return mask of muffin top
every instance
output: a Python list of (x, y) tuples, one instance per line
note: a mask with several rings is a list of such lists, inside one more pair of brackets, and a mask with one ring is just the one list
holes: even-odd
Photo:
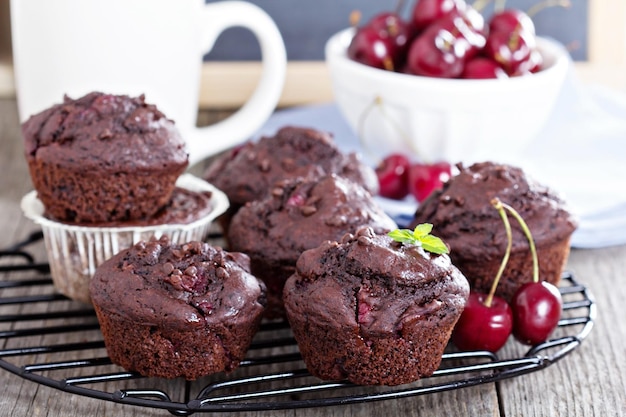
[(38, 158), (55, 162), (66, 167), (75, 167), (79, 169), (89, 169), (96, 168), (105, 172), (151, 169), (167, 170), (171, 167), (188, 166), (188, 157), (184, 142), (173, 121), (169, 120), (153, 105), (145, 103), (144, 96), (133, 98), (123, 95), (113, 95), (94, 92), (75, 100), (66, 96), (61, 104), (55, 105), (29, 118), (22, 126), (27, 159)]
[(250, 255), (274, 261), (295, 263), (295, 261), (304, 250), (314, 248), (326, 240), (337, 240), (346, 233), (355, 231), (362, 226), (370, 226), (376, 231), (382, 233), (397, 228), (396, 224), (374, 201), (370, 193), (359, 185), (345, 178), (332, 174), (317, 179), (307, 178), (295, 178), (279, 181), (271, 188), (270, 195), (264, 199), (250, 202), (241, 208), (233, 218), (229, 230), (228, 235), (232, 248)]
[[(565, 202), (559, 195), (549, 188), (540, 184), (528, 176), (518, 167), (490, 162), (480, 162), (467, 167), (459, 164), (459, 174), (455, 175), (438, 191), (434, 193), (418, 207), (411, 226), (426, 222), (434, 224), (440, 237), (448, 243), (454, 253), (458, 255), (457, 248), (463, 248), (463, 257), (485, 256), (496, 253), (502, 253), (507, 244), (505, 230), (500, 216), (491, 203), (492, 199), (497, 198), (513, 207), (527, 223), (536, 242), (550, 242), (563, 239), (571, 235), (577, 226), (577, 220), (569, 210)], [(517, 221), (511, 219), (511, 226), (513, 234), (513, 250), (529, 245)]]
[(374, 171), (362, 162), (356, 154), (343, 154), (335, 144), (331, 135), (317, 130), (299, 127), (288, 126), (280, 129), (274, 137), (264, 136), (256, 142), (250, 142), (225, 154), (210, 165), (204, 175), (205, 179), (226, 193), (233, 204), (241, 205), (264, 197), (276, 181), (288, 178), (325, 175), (333, 173), (347, 178), (361, 185), (373, 194), (378, 190), (378, 184)]
[[(469, 294), (469, 285), (466, 279), (452, 263), (447, 254), (438, 255), (427, 252), (418, 246), (398, 243), (386, 235), (375, 234), (371, 228), (360, 228), (355, 234), (347, 234), (338, 242), (327, 241), (318, 247), (304, 252), (297, 261), (295, 274), (290, 277), (285, 287), (285, 301), (290, 315), (305, 314), (312, 320), (343, 328), (357, 326), (371, 334), (387, 334), (401, 331), (404, 324), (430, 313), (444, 314), (445, 310), (461, 311)], [(301, 297), (298, 302), (289, 302), (291, 297)]]
[(208, 325), (235, 325), (249, 321), (251, 316), (256, 316), (264, 309), (265, 297), (265, 285), (249, 273), (249, 259), (245, 254), (229, 252), (202, 242), (190, 242), (182, 245), (170, 244), (167, 236), (160, 239), (137, 243), (132, 247), (117, 254), (98, 267), (90, 284), (91, 300), (102, 309), (123, 316), (129, 320), (170, 329), (186, 329), (204, 327)]

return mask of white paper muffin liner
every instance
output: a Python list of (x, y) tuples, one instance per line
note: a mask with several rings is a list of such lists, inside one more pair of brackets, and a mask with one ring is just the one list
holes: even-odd
[(198, 192), (210, 191), (212, 208), (209, 214), (191, 223), (185, 224), (168, 224), (131, 227), (91, 227), (76, 225), (70, 225), (54, 221), (44, 217), (44, 206), (37, 197), (36, 191), (31, 191), (22, 198), (21, 205), (24, 215), (42, 227), (53, 283), (56, 289), (61, 293), (72, 299), (90, 304), (89, 282), (98, 266), (118, 252), (131, 246), (140, 241), (167, 235), (172, 243), (184, 243), (205, 238), (214, 220), (226, 211), (229, 206), (228, 198), (224, 193), (207, 182), (190, 174), (184, 174), (177, 181), (176, 186)]

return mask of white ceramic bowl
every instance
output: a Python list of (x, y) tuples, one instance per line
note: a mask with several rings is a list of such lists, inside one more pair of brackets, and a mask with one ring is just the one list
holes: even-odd
[(567, 51), (559, 43), (540, 37), (536, 41), (544, 60), (544, 69), (531, 75), (506, 79), (473, 80), (433, 78), (380, 70), (350, 60), (346, 54), (354, 29), (346, 29), (330, 37), (325, 47), (326, 61), (330, 74), (335, 101), (346, 120), (369, 152), (380, 157), (393, 151), (413, 153), (427, 161), (446, 160), (451, 163), (490, 160), (504, 162), (529, 145), (548, 121), (566, 76), (570, 61)]
[(176, 181), (179, 187), (198, 192), (209, 191), (211, 195), (212, 210), (205, 216), (191, 223), (185, 224), (165, 224), (136, 227), (90, 227), (66, 224), (50, 220), (44, 216), (44, 207), (33, 190), (22, 198), (21, 206), (25, 216), (41, 226), (54, 286), (61, 293), (72, 299), (87, 303), (91, 303), (89, 293), (89, 282), (98, 266), (121, 250), (129, 247), (140, 241), (167, 235), (173, 243), (184, 243), (205, 238), (214, 219), (225, 212), (229, 206), (228, 198), (224, 193), (205, 181), (189, 174), (184, 174)]

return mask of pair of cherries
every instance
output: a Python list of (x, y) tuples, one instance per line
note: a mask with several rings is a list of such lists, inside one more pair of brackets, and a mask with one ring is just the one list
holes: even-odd
[(397, 200), (401, 200), (411, 194), (418, 202), (422, 202), (434, 191), (441, 188), (445, 182), (449, 179), (452, 174), (451, 165), (447, 162), (443, 161), (432, 164), (422, 163), (413, 163), (404, 155), (397, 153), (393, 153), (384, 158), (375, 168), (379, 184), (379, 194), (384, 197)]
[(558, 324), (560, 317), (562, 305), (562, 298), (556, 286), (545, 281), (532, 282), (522, 284), (509, 303), (501, 297), (495, 296), (488, 305), (488, 294), (471, 291), (464, 310), (453, 332), (452, 341), (461, 351), (473, 351), (486, 350), (494, 353), (501, 349), (512, 334), (520, 342), (529, 345), (535, 345), (546, 341)]
[[(494, 353), (504, 346), (511, 334), (523, 344), (534, 345), (545, 342), (557, 326), (560, 319), (562, 307), (562, 297), (557, 287), (546, 281), (539, 280), (538, 257), (531, 233), (526, 223), (515, 209), (496, 198), (491, 203), (499, 212), (505, 227), (508, 243), (501, 265), (488, 294), (471, 291), (464, 310), (452, 333), (452, 341), (460, 350), (469, 351), (486, 350)], [(511, 251), (512, 241), (511, 229), (506, 211), (517, 219), (528, 241), (533, 261), (532, 281), (522, 284), (517, 290), (509, 302), (495, 294), (496, 288), (506, 266)]]
[(396, 12), (386, 12), (378, 14), (365, 24), (357, 28), (347, 52), (349, 58), (366, 65), (381, 69), (418, 75), (445, 78), (503, 78), (528, 74), (540, 70), (542, 59), (535, 45), (535, 29), (532, 20), (527, 13), (516, 9), (506, 9), (494, 13), (487, 25), (481, 13), (463, 0), (418, 0), (412, 11), (410, 19), (405, 20)]

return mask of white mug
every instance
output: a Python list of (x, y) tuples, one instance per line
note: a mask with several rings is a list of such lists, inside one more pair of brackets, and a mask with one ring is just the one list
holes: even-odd
[[(283, 89), (287, 62), (285, 48), (281, 35), (273, 20), (259, 7), (247, 2), (231, 0), (207, 4), (199, 0), (11, 0), (11, 19), (16, 92), (21, 121), (61, 101), (65, 94), (74, 99), (93, 91), (134, 96), (145, 94), (146, 102), (154, 104), (169, 118), (173, 119), (187, 142), (191, 165), (243, 141), (261, 127), (275, 109)], [(260, 45), (263, 69), (261, 78), (251, 98), (232, 116), (211, 126), (196, 128), (202, 58), (212, 47), (217, 37), (226, 29), (235, 26), (245, 27), (255, 35)]]

